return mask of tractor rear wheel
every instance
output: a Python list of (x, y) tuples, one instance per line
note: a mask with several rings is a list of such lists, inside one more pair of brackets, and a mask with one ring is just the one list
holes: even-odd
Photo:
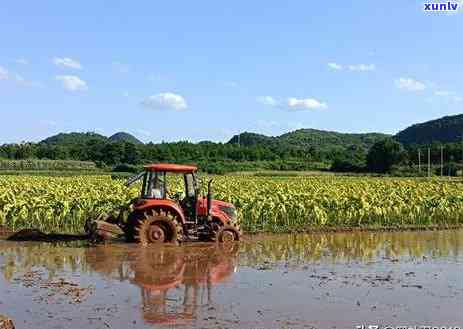
[(147, 245), (157, 243), (176, 243), (181, 242), (183, 235), (183, 229), (181, 224), (175, 215), (161, 210), (158, 212), (153, 210), (150, 214), (145, 214), (145, 218), (140, 220), (138, 224), (135, 228), (135, 240), (142, 245), (146, 246)]

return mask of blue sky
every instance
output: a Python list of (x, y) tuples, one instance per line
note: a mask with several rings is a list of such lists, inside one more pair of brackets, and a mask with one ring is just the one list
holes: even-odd
[(424, 13), (423, 2), (398, 0), (386, 1), (359, 0), (355, 1), (176, 1), (18, 1), (3, 1), (0, 5), (0, 106), (1, 118), (0, 143), (27, 140), (36, 141), (60, 131), (94, 131), (108, 135), (125, 130), (145, 141), (204, 140), (225, 141), (243, 130), (275, 135), (299, 128), (311, 128), (351, 132), (377, 132), (395, 133), (411, 124), (463, 111), (463, 50), (461, 39), (463, 28), (463, 13)]

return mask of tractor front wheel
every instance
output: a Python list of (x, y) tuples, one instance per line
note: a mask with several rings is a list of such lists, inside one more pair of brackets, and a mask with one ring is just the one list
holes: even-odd
[(216, 234), (216, 240), (221, 243), (226, 243), (230, 242), (239, 241), (240, 240), (241, 232), (236, 227), (229, 225), (225, 225), (221, 227), (220, 228)]

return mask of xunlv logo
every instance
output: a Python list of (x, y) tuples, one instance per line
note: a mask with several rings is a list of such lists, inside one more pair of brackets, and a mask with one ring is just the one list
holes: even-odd
[(428, 12), (432, 12), (453, 11), (457, 11), (458, 9), (459, 4), (455, 2), (450, 2), (450, 1), (446, 3), (425, 3), (424, 6), (424, 10)]

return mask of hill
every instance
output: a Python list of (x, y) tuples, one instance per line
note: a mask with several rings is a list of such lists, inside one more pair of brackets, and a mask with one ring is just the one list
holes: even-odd
[(276, 137), (271, 137), (260, 134), (247, 132), (245, 132), (238, 135), (233, 136), (229, 141), (228, 144), (239, 144), (242, 146), (248, 146), (263, 145), (263, 144), (267, 145), (274, 144), (278, 141)]
[(440, 142), (445, 143), (461, 141), (463, 136), (463, 114), (458, 115), (447, 116), (437, 119), (413, 125), (399, 132), (395, 137), (398, 141), (405, 145), (416, 144), (430, 144), (434, 142)]
[(132, 135), (128, 133), (124, 132), (119, 132), (109, 137), (109, 140), (113, 142), (118, 142), (122, 141), (134, 144), (143, 144), (141, 141)]
[(74, 132), (69, 133), (60, 133), (56, 135), (47, 138), (40, 142), (41, 143), (56, 145), (58, 144), (62, 145), (66, 145), (79, 144), (83, 145), (93, 141), (96, 142), (103, 142), (107, 141), (107, 137), (93, 132), (80, 133)]
[(367, 150), (376, 142), (382, 139), (389, 137), (389, 135), (380, 133), (341, 133), (337, 132), (312, 129), (301, 129), (284, 134), (277, 138), (284, 143), (294, 146), (306, 147), (308, 145), (314, 147), (340, 146), (345, 147), (357, 146)]
[(375, 142), (390, 136), (386, 134), (376, 133), (343, 133), (312, 129), (300, 129), (275, 137), (271, 137), (259, 134), (245, 132), (239, 135), (236, 135), (227, 143), (232, 144), (239, 144), (245, 146), (252, 146), (259, 145), (284, 147), (301, 149), (306, 150), (312, 148), (316, 148), (328, 150), (336, 148), (346, 149), (352, 147), (356, 147), (368, 150)]
[(79, 132), (73, 132), (69, 133), (61, 133), (47, 138), (40, 142), (41, 143), (52, 145), (86, 145), (90, 143), (116, 142), (127, 142), (135, 144), (143, 144), (142, 142), (132, 135), (124, 132), (119, 132), (113, 135), (109, 138), (103, 135), (97, 133), (91, 132), (87, 132), (83, 133)]

